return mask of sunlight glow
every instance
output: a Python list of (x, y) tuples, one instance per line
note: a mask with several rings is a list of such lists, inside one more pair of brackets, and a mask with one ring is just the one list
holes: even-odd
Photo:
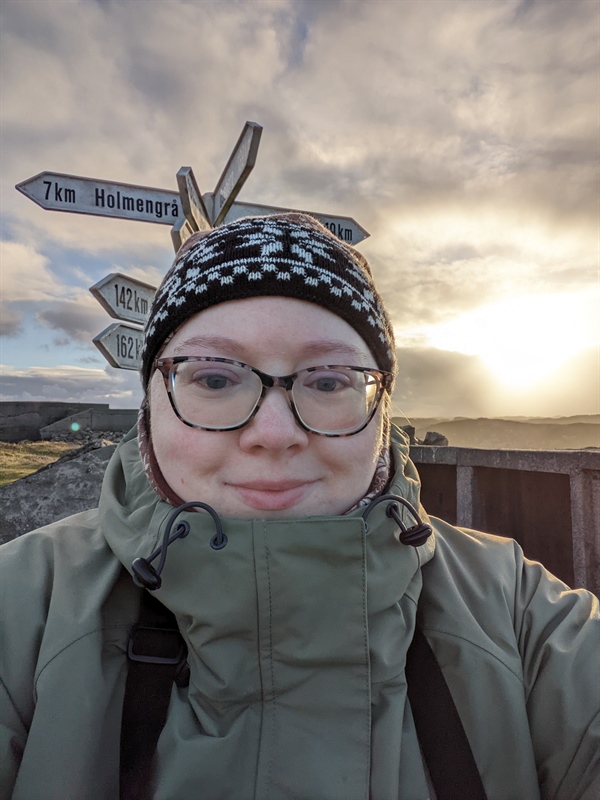
[(479, 356), (496, 379), (508, 388), (530, 388), (558, 371), (576, 353), (600, 343), (600, 292), (588, 289), (584, 292), (521, 296), (508, 301), (483, 307), (463, 315), (449, 322), (429, 327), (424, 332), (429, 344), (434, 347)]

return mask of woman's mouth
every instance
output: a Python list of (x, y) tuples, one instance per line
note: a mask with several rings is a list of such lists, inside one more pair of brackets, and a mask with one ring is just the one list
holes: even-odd
[(274, 481), (258, 480), (241, 483), (234, 483), (228, 484), (241, 498), (246, 505), (257, 510), (284, 510), (292, 507), (303, 500), (315, 481), (293, 480), (282, 480)]

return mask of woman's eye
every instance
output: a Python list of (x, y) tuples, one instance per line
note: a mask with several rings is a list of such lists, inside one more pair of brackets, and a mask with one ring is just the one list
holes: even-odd
[(340, 385), (339, 381), (335, 379), (330, 377), (331, 378), (320, 378), (314, 383), (313, 387), (319, 391), (324, 392), (332, 392), (336, 390)]
[(211, 375), (204, 378), (204, 383), (208, 388), (213, 389), (220, 389), (225, 388), (228, 384), (228, 380), (225, 376), (221, 375)]
[(199, 371), (194, 374), (192, 378), (192, 383), (211, 390), (220, 390), (232, 387), (239, 382), (235, 375), (230, 375), (226, 373), (204, 372)]
[(340, 374), (325, 374), (313, 373), (305, 383), (307, 387), (317, 392), (332, 393), (346, 388), (349, 384), (347, 376)]

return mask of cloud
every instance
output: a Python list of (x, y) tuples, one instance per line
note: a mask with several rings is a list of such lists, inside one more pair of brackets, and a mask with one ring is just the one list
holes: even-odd
[(56, 277), (48, 267), (49, 259), (29, 245), (14, 241), (0, 241), (0, 259), (2, 266), (2, 289), (4, 298), (12, 302), (19, 301), (44, 300), (58, 296), (62, 288)]
[(450, 416), (475, 416), (488, 414), (491, 407), (489, 393), (481, 362), (477, 357), (432, 348), (416, 347), (404, 347), (397, 350), (399, 373), (393, 396), (392, 412), (394, 416), (434, 416), (442, 414)]
[(93, 369), (67, 365), (61, 365), (54, 367), (31, 367), (24, 369), (1, 365), (2, 381), (1, 401), (25, 400), (36, 401), (57, 401), (101, 403), (107, 403), (116, 408), (133, 408), (140, 404), (141, 392), (138, 373), (124, 370)]
[(106, 314), (93, 297), (84, 295), (71, 300), (53, 302), (43, 310), (37, 312), (37, 320), (50, 329), (64, 332), (69, 337), (67, 341), (72, 340), (88, 342), (101, 331), (103, 326), (106, 327), (110, 321)]
[[(2, 289), (4, 301), (0, 318), (0, 336), (16, 336), (23, 331), (25, 319), (30, 322), (34, 319), (45, 327), (64, 333), (68, 338), (58, 338), (52, 343), (56, 346), (63, 346), (72, 342), (88, 342), (112, 321), (88, 290), (93, 280), (82, 268), (75, 267), (72, 272), (64, 265), (52, 270), (50, 259), (38, 252), (34, 247), (16, 241), (0, 241), (0, 254), (2, 265)], [(160, 283), (162, 272), (152, 265), (136, 266), (126, 263), (120, 266), (115, 264), (113, 270), (155, 285)]]
[(22, 330), (22, 316), (7, 303), (2, 302), (0, 305), (0, 336), (10, 337), (18, 335)]
[[(260, 2), (227, 4), (174, 2), (150, 4), (142, 17), (134, 3), (99, 4), (56, 1), (38, 8), (34, 20), (24, 3), (5, 4), (5, 146), (16, 153), (8, 168), (17, 181), (32, 173), (31, 152), (36, 153), (36, 167), (173, 188), (179, 161), (192, 163), (203, 192), (212, 189), (245, 118), (257, 118), (265, 127), (257, 169), (244, 192), (246, 198), (365, 216), (360, 221), (368, 227), (381, 217), (383, 231), (396, 215), (418, 211), (425, 222), (436, 206), (451, 204), (466, 221), (480, 205), (528, 211), (551, 221), (567, 216), (591, 229), (597, 218), (597, 134), (589, 114), (597, 104), (595, 69), (597, 64), (596, 9), (592, 3), (571, 2), (566, 14), (559, 3), (537, 3), (522, 14), (518, 2), (337, 3)], [(94, 249), (140, 246), (142, 241), (166, 241), (164, 228), (36, 211), (35, 222), (51, 237)], [(39, 85), (39, 73), (52, 75), (52, 93)], [(18, 216), (33, 211), (24, 199), (18, 206)]]
[(493, 375), (479, 357), (427, 347), (398, 347), (397, 352), (399, 374), (393, 396), (392, 411), (393, 416), (420, 417), (427, 416), (470, 417), (523, 415), (564, 416), (579, 414), (597, 414), (600, 407), (600, 347), (588, 348), (577, 353), (561, 365), (560, 370), (539, 383), (533, 390), (529, 387), (510, 389), (495, 381)]
[(156, 267), (151, 265), (137, 266), (126, 265), (122, 267), (116, 264), (113, 270), (134, 279), (139, 280), (152, 286), (158, 287), (164, 277), (166, 270), (161, 270)]

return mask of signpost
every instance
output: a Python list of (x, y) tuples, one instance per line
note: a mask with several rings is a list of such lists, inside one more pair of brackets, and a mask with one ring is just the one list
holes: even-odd
[(16, 185), (16, 189), (45, 209), (111, 217), (173, 225), (182, 214), (180, 197), (177, 192), (141, 186), (106, 181), (52, 172), (43, 172)]
[(156, 291), (156, 287), (117, 273), (111, 273), (100, 281), (90, 288), (90, 292), (100, 303), (110, 316), (116, 319), (140, 324), (144, 323), (148, 315), (151, 304)]
[(139, 328), (118, 323), (113, 323), (92, 339), (96, 346), (105, 357), (111, 366), (124, 369), (139, 370), (141, 363), (141, 351), (143, 343), (143, 331)]
[[(238, 202), (236, 198), (255, 164), (263, 127), (253, 122), (246, 122), (213, 193), (201, 194), (191, 167), (181, 167), (176, 176), (179, 192), (44, 171), (16, 185), (17, 189), (44, 209), (151, 222), (171, 225), (171, 237), (176, 253), (190, 236), (244, 216), (264, 215), (297, 211), (288, 208)], [(127, 322), (144, 324), (156, 288), (121, 274), (112, 273), (90, 288), (91, 292), (112, 317)], [(138, 370), (143, 337), (141, 328), (119, 323), (112, 324), (92, 340), (113, 367)], [(296, 212), (306, 213), (316, 218), (344, 242), (355, 245), (370, 235), (353, 218), (312, 212)]]

